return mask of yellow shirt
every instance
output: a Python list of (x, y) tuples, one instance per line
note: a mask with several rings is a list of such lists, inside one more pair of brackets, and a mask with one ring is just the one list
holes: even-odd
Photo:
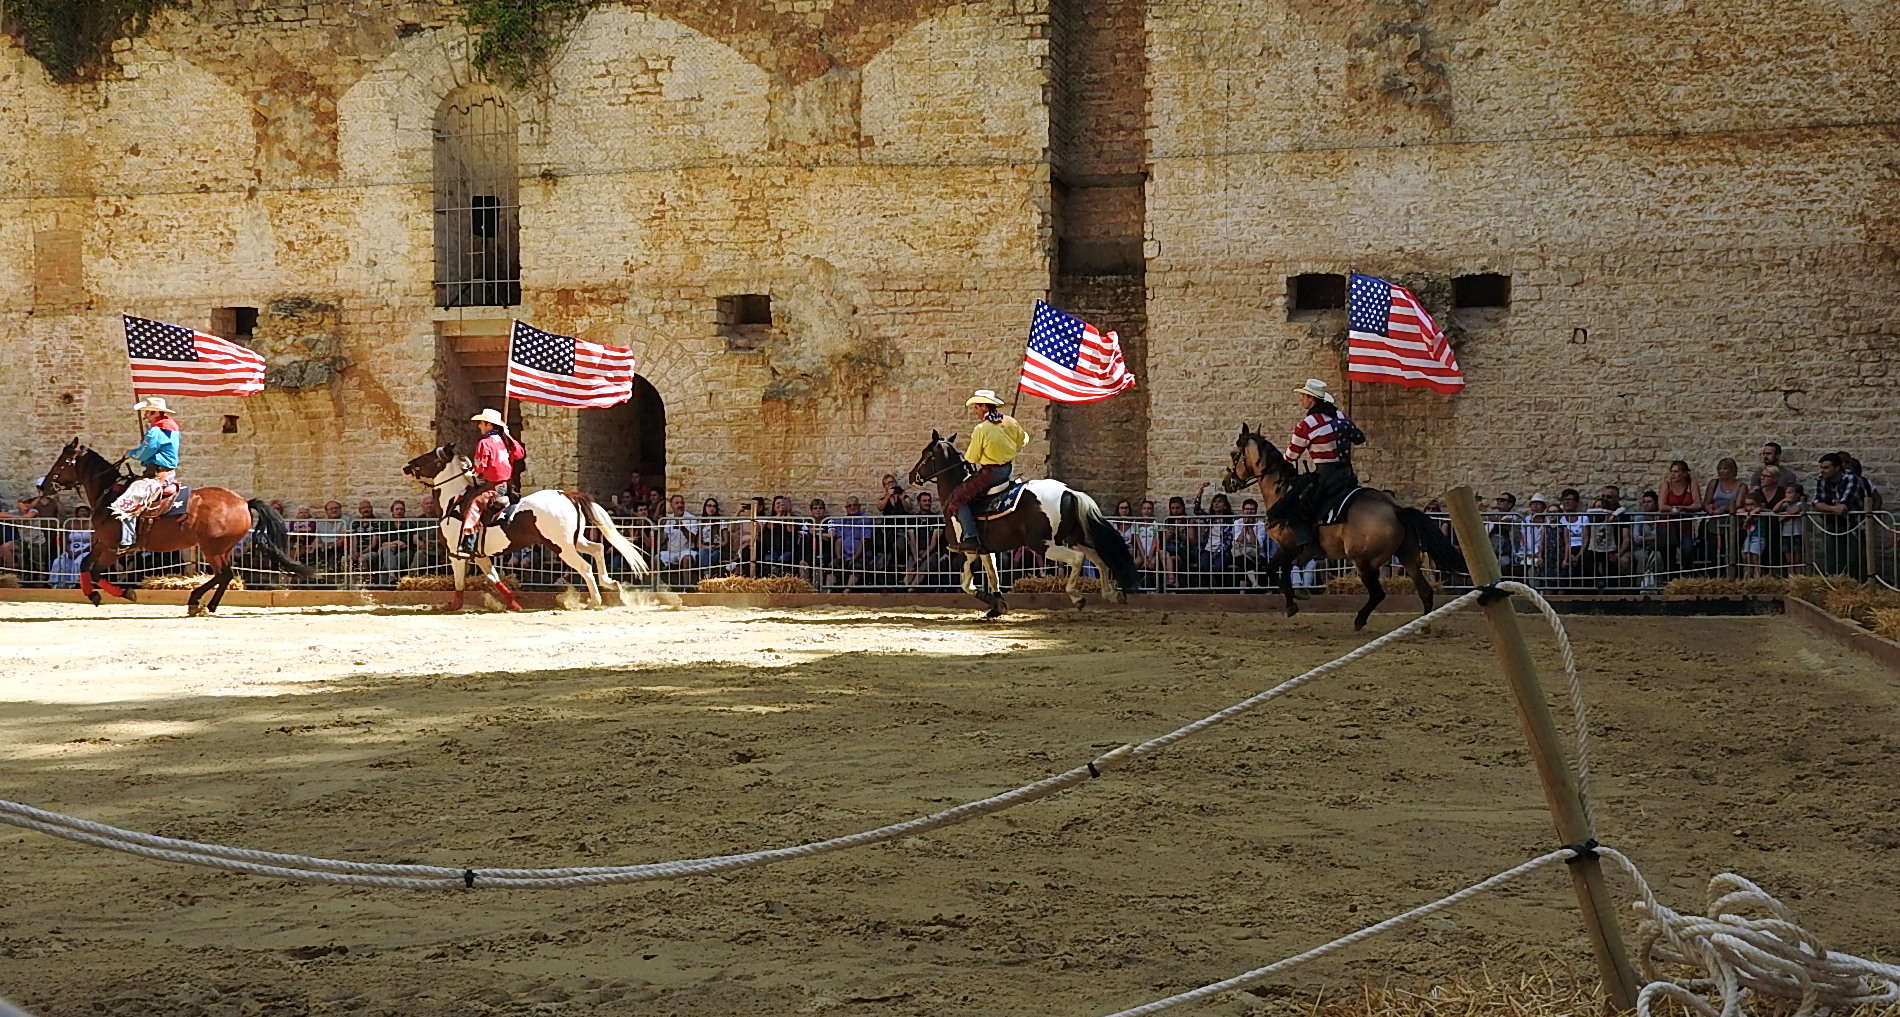
[(987, 420), (980, 421), (971, 433), (966, 454), (967, 460), (978, 465), (993, 465), (1011, 463), (1028, 441), (1026, 432), (1013, 416), (1004, 415), (1001, 423), (993, 423)]

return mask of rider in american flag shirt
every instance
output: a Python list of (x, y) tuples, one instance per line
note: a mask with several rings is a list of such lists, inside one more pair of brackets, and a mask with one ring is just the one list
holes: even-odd
[(1305, 414), (1295, 425), (1284, 453), (1287, 462), (1296, 465), (1303, 456), (1313, 464), (1312, 472), (1299, 478), (1290, 492), (1269, 508), (1268, 517), (1290, 524), (1295, 545), (1318, 553), (1318, 543), (1315, 528), (1321, 507), (1357, 487), (1358, 480), (1350, 462), (1351, 446), (1342, 433), (1341, 416), (1324, 381), (1309, 378), (1306, 383), (1294, 391), (1300, 396)]

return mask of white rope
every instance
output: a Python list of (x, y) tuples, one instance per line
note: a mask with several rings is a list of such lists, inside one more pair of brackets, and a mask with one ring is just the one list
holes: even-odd
[(1448, 908), (1486, 891), (1504, 885), (1540, 868), (1572, 857), (1575, 852), (1567, 847), (1531, 860), (1433, 902), (1413, 909), (1301, 953), (1230, 978), (1110, 1015), (1110, 1017), (1139, 1017), (1254, 985), (1268, 978)]
[[(1748, 880), (1727, 872), (1710, 880), (1708, 916), (1685, 916), (1662, 905), (1632, 861), (1614, 849), (1599, 847), (1595, 850), (1621, 867), (1630, 877), (1641, 899), (1632, 906), (1643, 917), (1638, 927), (1640, 972), (1647, 982), (1637, 998), (1637, 1017), (1654, 1017), (1657, 1000), (1675, 1001), (1702, 1017), (1746, 1017), (1745, 1001), (1759, 994), (1800, 1001), (1792, 1017), (1809, 1017), (1837, 1007), (1876, 1006), (1900, 1002), (1900, 967), (1831, 951), (1798, 925), (1788, 908)], [(1453, 906), (1578, 853), (1563, 847), (1439, 899), (1269, 965), (1111, 1015), (1115, 1017), (1140, 1017), (1248, 987)], [(1658, 971), (1658, 964), (1691, 969), (1688, 975), (1669, 978)], [(1765, 917), (1749, 917), (1743, 910), (1765, 912)]]
[(1520, 582), (1507, 580), (1497, 583), (1499, 588), (1521, 594), (1531, 601), (1545, 617), (1557, 641), (1563, 662), (1574, 727), (1573, 736), (1575, 751), (1575, 782), (1587, 829), (1596, 830), (1592, 797), (1590, 792), (1591, 774), (1589, 750), (1590, 730), (1577, 661), (1573, 646), (1555, 608), (1535, 588)]
[(1343, 668), (1478, 600), (1476, 589), (1341, 656), (1216, 713), (1140, 744), (1122, 746), (1081, 766), (1007, 792), (895, 824), (812, 843), (744, 853), (632, 865), (558, 868), (459, 868), (410, 864), (365, 863), (248, 849), (157, 836), (0, 800), (0, 823), (153, 859), (314, 883), (422, 889), (507, 888), (534, 889), (665, 880), (749, 868), (892, 840), (966, 822), (1033, 801), (1096, 777), (1131, 758), (1147, 755), (1231, 720), (1309, 682)]

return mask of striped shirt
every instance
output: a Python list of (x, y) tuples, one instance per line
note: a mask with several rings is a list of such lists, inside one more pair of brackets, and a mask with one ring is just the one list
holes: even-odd
[(1287, 462), (1296, 463), (1303, 453), (1316, 465), (1341, 462), (1341, 457), (1333, 419), (1316, 412), (1305, 416), (1296, 424), (1284, 455)]

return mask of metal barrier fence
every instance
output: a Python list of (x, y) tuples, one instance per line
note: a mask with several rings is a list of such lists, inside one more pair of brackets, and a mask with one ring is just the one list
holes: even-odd
[[(1652, 517), (1584, 513), (1486, 517), (1494, 549), (1507, 575), (1549, 592), (1655, 592), (1677, 577), (1743, 578), (1808, 573), (1870, 578), (1900, 589), (1900, 530), (1893, 513)], [(710, 577), (797, 575), (824, 591), (946, 591), (958, 588), (962, 558), (944, 552), (944, 523), (940, 516), (834, 516), (819, 520), (807, 517), (621, 518), (617, 522), (649, 559), (654, 572), (635, 582), (620, 555), (608, 550), (608, 569), (631, 588), (688, 590)], [(279, 572), (246, 540), (236, 551), (239, 573), (252, 588), (391, 589), (408, 576), (447, 576), (446, 550), (433, 519), (290, 520), (290, 554), (318, 569), (317, 580), (303, 583)], [(1113, 519), (1129, 544), (1147, 591), (1264, 592), (1274, 581), (1258, 569), (1278, 550), (1255, 517), (1197, 517)], [(86, 520), (0, 517), (0, 567), (29, 587), (76, 587), (79, 564), (91, 542)], [(510, 555), (498, 564), (530, 590), (580, 586), (578, 578), (545, 546)], [(113, 574), (121, 583), (198, 570), (191, 553), (137, 553)], [(1005, 587), (1025, 575), (1060, 575), (1059, 567), (1030, 551), (997, 555)], [(1352, 571), (1346, 562), (1321, 562), (1295, 570), (1295, 586), (1312, 590)], [(1401, 576), (1395, 561), (1386, 567), (1388, 578)]]

